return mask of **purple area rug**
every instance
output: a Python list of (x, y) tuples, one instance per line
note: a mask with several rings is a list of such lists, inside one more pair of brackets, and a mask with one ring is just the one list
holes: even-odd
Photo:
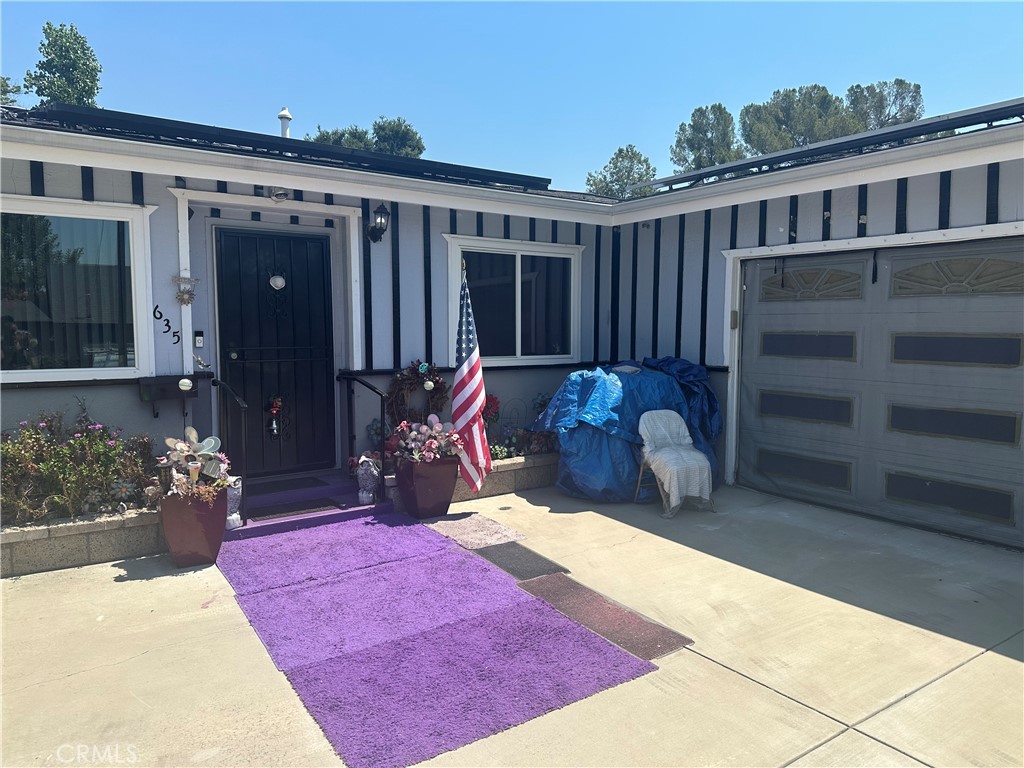
[(456, 549), (457, 545), (416, 523), (406, 516), (392, 513), (371, 517), (359, 517), (335, 523), (248, 539), (225, 541), (218, 557), (217, 565), (232, 585), (237, 595), (246, 595), (298, 583), (334, 578), (342, 574), (392, 561), (397, 561), (446, 549)]
[(392, 768), (407, 766), (513, 726), (649, 672), (657, 667), (629, 654), (519, 588), (514, 578), (436, 533), (399, 515), (382, 515), (225, 543), (217, 563), (236, 591), (238, 601), (274, 659), (349, 768)]

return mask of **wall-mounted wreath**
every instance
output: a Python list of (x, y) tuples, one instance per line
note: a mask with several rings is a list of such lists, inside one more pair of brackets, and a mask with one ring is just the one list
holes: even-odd
[[(403, 420), (425, 422), (428, 414), (436, 414), (440, 416), (449, 403), (450, 386), (441, 376), (436, 366), (416, 359), (407, 367), (397, 372), (391, 380), (385, 399), (385, 414), (392, 429)], [(422, 408), (417, 403), (424, 403)]]

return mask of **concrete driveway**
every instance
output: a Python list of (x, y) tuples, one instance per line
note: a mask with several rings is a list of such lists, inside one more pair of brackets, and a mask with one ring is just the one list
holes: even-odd
[[(751, 766), (1024, 765), (1024, 579), (1021, 554), (732, 488), (716, 491), (717, 514), (695, 511), (664, 521), (655, 506), (583, 503), (547, 489), (454, 504), (452, 512), (477, 511), (526, 534), (523, 544), (569, 568), (574, 579), (696, 640), (692, 646), (657, 660), (658, 671), (429, 761), (437, 766)], [(215, 568), (177, 572), (163, 556), (4, 580), (3, 589), (3, 765), (341, 765), (236, 605), (229, 585)]]

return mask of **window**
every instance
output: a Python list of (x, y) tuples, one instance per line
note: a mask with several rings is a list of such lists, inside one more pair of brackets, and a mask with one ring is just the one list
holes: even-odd
[[(568, 362), (579, 360), (578, 320), (580, 257), (582, 246), (515, 241), (445, 235), (449, 241), (451, 296), (458, 297), (461, 280), (461, 265), (465, 265), (467, 281), (471, 296), (481, 355), (489, 365), (521, 363)], [(458, 320), (458, 305), (450, 301), (452, 340)], [(454, 347), (450, 357), (454, 364)]]
[(2, 318), (0, 365), (5, 381), (47, 381), (72, 378), (123, 378), (151, 373), (150, 332), (140, 317), (145, 318), (148, 290), (148, 271), (142, 263), (146, 211), (136, 206), (74, 203), (49, 199), (4, 197), (0, 226), (0, 314)]

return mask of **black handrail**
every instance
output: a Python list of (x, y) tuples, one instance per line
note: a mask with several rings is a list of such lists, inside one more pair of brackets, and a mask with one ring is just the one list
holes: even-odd
[(380, 436), (379, 441), (380, 469), (378, 476), (378, 494), (377, 501), (384, 501), (384, 477), (383, 464), (385, 452), (385, 431), (386, 427), (385, 412), (385, 403), (386, 393), (367, 381), (357, 376), (355, 371), (339, 370), (336, 379), (340, 384), (343, 380), (346, 384), (348, 433), (348, 453), (351, 458), (355, 454), (354, 409), (354, 392), (353, 383), (358, 383), (378, 396), (380, 403)]
[[(228, 393), (241, 410), (241, 438), (240, 465), (247, 470), (246, 452), (247, 436), (247, 414), (248, 404), (225, 382), (215, 377), (211, 381), (212, 387), (220, 387)], [(247, 525), (248, 520), (245, 503), (246, 493), (246, 481), (244, 472), (240, 474), (241, 486), (239, 501), (239, 512), (243, 525)]]

